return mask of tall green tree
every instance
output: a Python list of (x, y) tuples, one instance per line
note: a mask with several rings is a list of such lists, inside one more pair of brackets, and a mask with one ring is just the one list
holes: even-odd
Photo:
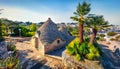
[(83, 41), (83, 26), (85, 22), (85, 18), (86, 20), (85, 15), (87, 15), (90, 11), (90, 5), (92, 5), (84, 1), (82, 4), (79, 3), (75, 12), (73, 13), (76, 15), (70, 18), (74, 20), (74, 21), (78, 21), (79, 27), (78, 26), (79, 32), (80, 43), (84, 42)]
[(89, 15), (86, 23), (88, 26), (89, 27), (92, 29), (92, 35), (89, 42), (91, 44), (93, 44), (96, 38), (96, 37), (98, 30), (106, 29), (110, 26), (108, 26), (108, 22), (106, 21), (105, 20), (102, 15), (98, 15), (92, 14), (93, 15)]

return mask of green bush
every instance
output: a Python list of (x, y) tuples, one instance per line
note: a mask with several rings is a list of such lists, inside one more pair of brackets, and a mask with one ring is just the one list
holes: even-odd
[(98, 60), (100, 56), (99, 50), (94, 46), (94, 45), (88, 44), (90, 54), (89, 52), (87, 55), (87, 59), (94, 60)]
[(8, 45), (7, 48), (8, 51), (12, 51), (16, 50), (16, 47), (13, 45)]
[(0, 60), (0, 67), (4, 67), (6, 69), (18, 69), (19, 62), (19, 58), (13, 57), (9, 57), (4, 60)]
[(16, 46), (10, 44), (10, 45), (7, 46), (7, 50), (9, 51), (13, 51), (13, 56), (16, 56), (17, 55), (17, 51)]
[(26, 37), (30, 37), (36, 34), (34, 33), (36, 32), (28, 32), (26, 35)]
[(71, 43), (70, 41), (70, 45), (69, 43), (67, 47), (66, 46), (67, 52), (71, 55), (75, 55), (76, 59), (79, 60), (89, 59), (90, 60), (99, 60), (100, 56), (103, 54), (102, 49), (98, 46), (100, 45), (96, 43), (98, 42), (94, 42), (94, 44), (92, 45), (87, 42), (83, 42), (82, 44), (79, 43), (79, 39), (78, 38), (74, 39)]
[(35, 31), (31, 31), (31, 30), (23, 26), (21, 26), (17, 27), (14, 31), (14, 36), (19, 36), (20, 35), (19, 30), (20, 28), (21, 30), (21, 36), (26, 37), (30, 37), (34, 35), (35, 35)]
[(98, 36), (102, 37), (105, 37), (105, 34), (101, 34)]
[(78, 36), (78, 31), (77, 27), (71, 27), (67, 26), (66, 28), (68, 32), (71, 32), (69, 33), (73, 36)]
[(108, 32), (107, 35), (110, 36), (114, 36), (118, 34), (115, 32)]
[(0, 67), (2, 67), (6, 69), (18, 69), (19, 64), (20, 62), (18, 61), (20, 61), (18, 57), (18, 53), (16, 49), (16, 46), (10, 44), (10, 45), (7, 46), (8, 51), (13, 51), (13, 55), (6, 58), (7, 59), (1, 60), (0, 61)]

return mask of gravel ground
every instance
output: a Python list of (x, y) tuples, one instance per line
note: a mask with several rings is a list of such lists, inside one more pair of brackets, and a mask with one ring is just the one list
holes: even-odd
[[(49, 69), (58, 68), (56, 69), (63, 67), (62, 62), (62, 60), (61, 60), (47, 56), (44, 57), (44, 58), (40, 56), (39, 50), (38, 52), (34, 47), (31, 47), (33, 46), (29, 43), (31, 42), (18, 42), (15, 44), (17, 49), (19, 53), (19, 57), (21, 62), (21, 65), (23, 65), (23, 68), (21, 69)], [(59, 52), (58, 55), (62, 54), (60, 53), (65, 49), (63, 48), (60, 49), (55, 51)], [(55, 55), (58, 53), (51, 53)]]

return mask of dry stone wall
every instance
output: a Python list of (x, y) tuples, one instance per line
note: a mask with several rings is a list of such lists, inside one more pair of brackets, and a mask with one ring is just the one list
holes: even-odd
[(0, 42), (0, 59), (4, 59), (8, 56), (7, 45), (5, 41), (1, 41), (3, 42)]
[(62, 61), (65, 66), (69, 69), (73, 69), (71, 68), (76, 69), (104, 69), (99, 63), (99, 61), (92, 61), (88, 60), (82, 61), (78, 61), (74, 56), (70, 56), (65, 50), (62, 54)]

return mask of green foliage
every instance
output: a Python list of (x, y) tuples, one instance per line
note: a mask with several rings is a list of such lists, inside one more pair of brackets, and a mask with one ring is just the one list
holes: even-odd
[(24, 36), (28, 37), (32, 37), (31, 36), (35, 35), (35, 32), (29, 32)]
[(97, 30), (99, 30), (103, 29), (103, 30), (108, 28), (109, 26), (108, 25), (108, 21), (105, 21), (105, 20), (102, 15), (89, 14), (86, 20), (86, 23), (88, 27), (93, 28)]
[(13, 55), (9, 57), (5, 58), (7, 59), (1, 60), (0, 61), (0, 67), (4, 67), (6, 69), (17, 69), (20, 62), (19, 63), (18, 53), (16, 49), (16, 46), (10, 44), (10, 45), (7, 46), (8, 51), (13, 51)]
[(4, 67), (6, 69), (17, 69), (19, 64), (19, 59), (15, 57), (9, 57), (4, 60), (0, 60), (0, 67)]
[(84, 36), (84, 41), (89, 42), (90, 41), (90, 37), (88, 36)]
[(106, 36), (103, 34), (98, 34), (96, 38), (96, 40), (102, 41), (106, 40), (103, 38)]
[(19, 26), (15, 29), (14, 30), (14, 36), (19, 36), (20, 34), (19, 28), (20, 30), (21, 28), (21, 36), (26, 37), (30, 37), (34, 35), (35, 35), (35, 33), (37, 29), (36, 25), (33, 24), (29, 27), (23, 26)]
[(69, 46), (66, 47), (66, 48), (68, 51), (70, 55), (76, 54), (75, 53), (75, 49), (73, 45), (73, 47)]
[(91, 53), (87, 54), (87, 58), (91, 60), (95, 60), (99, 59), (100, 55), (99, 51), (95, 46), (95, 45), (88, 44), (89, 50), (89, 52)]
[(16, 56), (17, 54), (17, 50), (15, 45), (9, 44), (7, 47), (8, 52), (9, 51), (13, 51), (13, 56)]
[(107, 35), (110, 36), (114, 36), (118, 34), (115, 32), (108, 32)]
[(68, 32), (71, 32), (69, 33), (73, 36), (77, 36), (78, 34), (78, 28), (76, 27), (71, 27), (67, 26), (66, 28)]
[(85, 15), (87, 15), (90, 11), (90, 4), (84, 1), (81, 5), (80, 2), (77, 7), (76, 12), (73, 13), (76, 15), (70, 18), (74, 20), (74, 21), (78, 21), (79, 23), (83, 24), (85, 19), (84, 16)]
[(30, 26), (31, 31), (36, 31), (37, 29), (37, 27), (33, 22)]
[(105, 34), (101, 34), (98, 36), (102, 37), (105, 37)]
[(75, 29), (74, 30), (70, 32), (73, 36), (77, 36), (78, 35), (78, 31), (79, 30)]
[(7, 48), (8, 51), (12, 51), (16, 50), (16, 47), (13, 45), (8, 45)]
[(103, 53), (101, 47), (100, 49), (99, 44), (96, 43), (98, 42), (94, 42), (94, 44), (92, 45), (87, 42), (86, 41), (80, 44), (79, 41), (79, 39), (77, 38), (75, 39), (74, 40), (69, 43), (71, 44), (68, 44), (67, 48), (66, 46), (67, 52), (71, 55), (75, 55), (76, 59), (79, 60), (89, 59), (90, 60), (99, 60), (100, 56), (102, 56)]

